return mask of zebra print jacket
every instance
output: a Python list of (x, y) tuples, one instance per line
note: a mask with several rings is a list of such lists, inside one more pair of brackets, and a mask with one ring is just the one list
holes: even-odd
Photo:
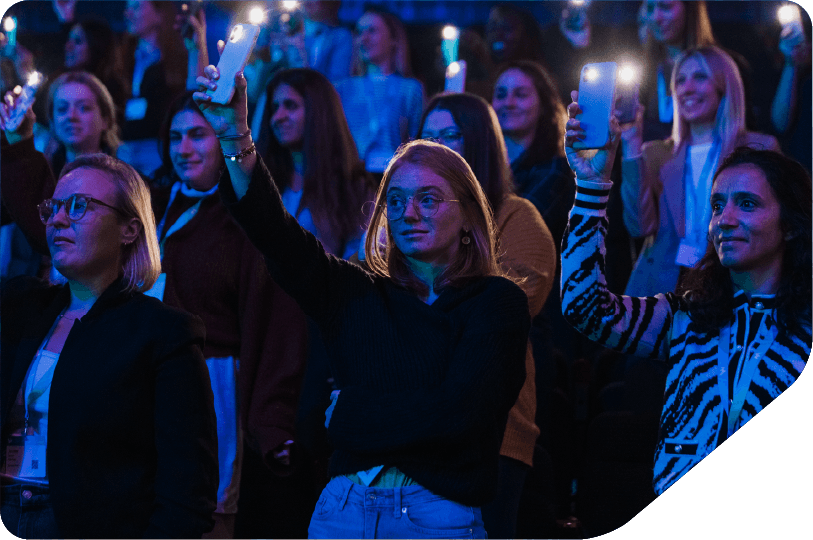
[(811, 352), (810, 324), (806, 325), (806, 335), (799, 337), (778, 333), (772, 317), (772, 296), (752, 295), (750, 301), (742, 290), (735, 293), (736, 313), (732, 323), (715, 334), (700, 331), (690, 320), (683, 298), (671, 293), (642, 298), (616, 295), (608, 291), (604, 277), (605, 249), (604, 240), (607, 230), (606, 206), (612, 184), (577, 181), (576, 196), (562, 248), (562, 309), (566, 320), (589, 338), (604, 346), (629, 354), (667, 360), (669, 365), (654, 464), (653, 488), (659, 495), (797, 380)]

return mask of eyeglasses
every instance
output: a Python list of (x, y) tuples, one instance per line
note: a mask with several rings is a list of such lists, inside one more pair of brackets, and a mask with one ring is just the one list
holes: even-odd
[(459, 143), (463, 139), (463, 135), (458, 131), (450, 129), (443, 131), (434, 137), (428, 136), (422, 136), (422, 139), (443, 144), (444, 146), (448, 146)]
[(82, 218), (86, 213), (88, 206), (91, 202), (104, 206), (124, 215), (123, 211), (102, 201), (85, 194), (74, 194), (65, 199), (47, 199), (38, 205), (39, 215), (42, 222), (47, 223), (60, 209), (64, 204), (67, 214), (69, 221), (76, 221)]
[(393, 221), (397, 221), (403, 217), (409, 200), (411, 199), (413, 206), (419, 215), (424, 218), (428, 218), (434, 216), (437, 212), (442, 202), (460, 202), (459, 200), (449, 199), (443, 199), (430, 194), (423, 194), (415, 196), (410, 196), (405, 199), (401, 196), (397, 195), (392, 195), (388, 196), (385, 204), (388, 220)]

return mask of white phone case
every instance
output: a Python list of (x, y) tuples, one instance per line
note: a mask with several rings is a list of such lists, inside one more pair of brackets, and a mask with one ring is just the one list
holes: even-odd
[(577, 149), (592, 149), (605, 147), (609, 137), (609, 127), (615, 95), (617, 64), (613, 62), (604, 62), (587, 64), (582, 68), (579, 86), (579, 96), (578, 101), (582, 112), (576, 116), (585, 131), (585, 138), (574, 143), (573, 147)]
[(234, 93), (234, 77), (239, 71), (243, 70), (254, 47), (260, 30), (259, 26), (247, 24), (238, 24), (234, 26), (217, 65), (219, 77), (215, 91), (210, 90), (206, 92), (214, 103), (225, 104), (229, 103)]

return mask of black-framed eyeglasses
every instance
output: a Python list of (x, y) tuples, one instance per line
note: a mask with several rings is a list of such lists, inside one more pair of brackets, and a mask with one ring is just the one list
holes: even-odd
[(122, 210), (90, 196), (86, 194), (74, 194), (64, 199), (47, 199), (38, 205), (39, 215), (42, 222), (47, 223), (60, 209), (64, 204), (67, 214), (69, 221), (76, 221), (82, 218), (86, 213), (88, 206), (91, 202), (104, 206), (124, 215)]
[(444, 199), (431, 194), (421, 194), (405, 198), (399, 195), (391, 195), (387, 196), (385, 206), (387, 214), (387, 219), (391, 221), (397, 221), (403, 217), (410, 198), (416, 211), (421, 217), (426, 218), (434, 216), (443, 202), (460, 202), (459, 200), (451, 199)]

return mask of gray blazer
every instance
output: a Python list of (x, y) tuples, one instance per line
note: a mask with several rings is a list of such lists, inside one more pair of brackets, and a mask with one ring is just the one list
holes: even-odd
[[(686, 144), (675, 150), (672, 138), (645, 143), (640, 157), (622, 161), (622, 185), (621, 190), (624, 209), (624, 222), (631, 236), (638, 238), (646, 237), (644, 247), (635, 264), (625, 292), (629, 296), (653, 296), (659, 293), (674, 292), (677, 286), (681, 267), (675, 262), (680, 242), (685, 230), (685, 194), (683, 184)], [(746, 131), (739, 144), (754, 148), (779, 151), (779, 145), (773, 136)]]

